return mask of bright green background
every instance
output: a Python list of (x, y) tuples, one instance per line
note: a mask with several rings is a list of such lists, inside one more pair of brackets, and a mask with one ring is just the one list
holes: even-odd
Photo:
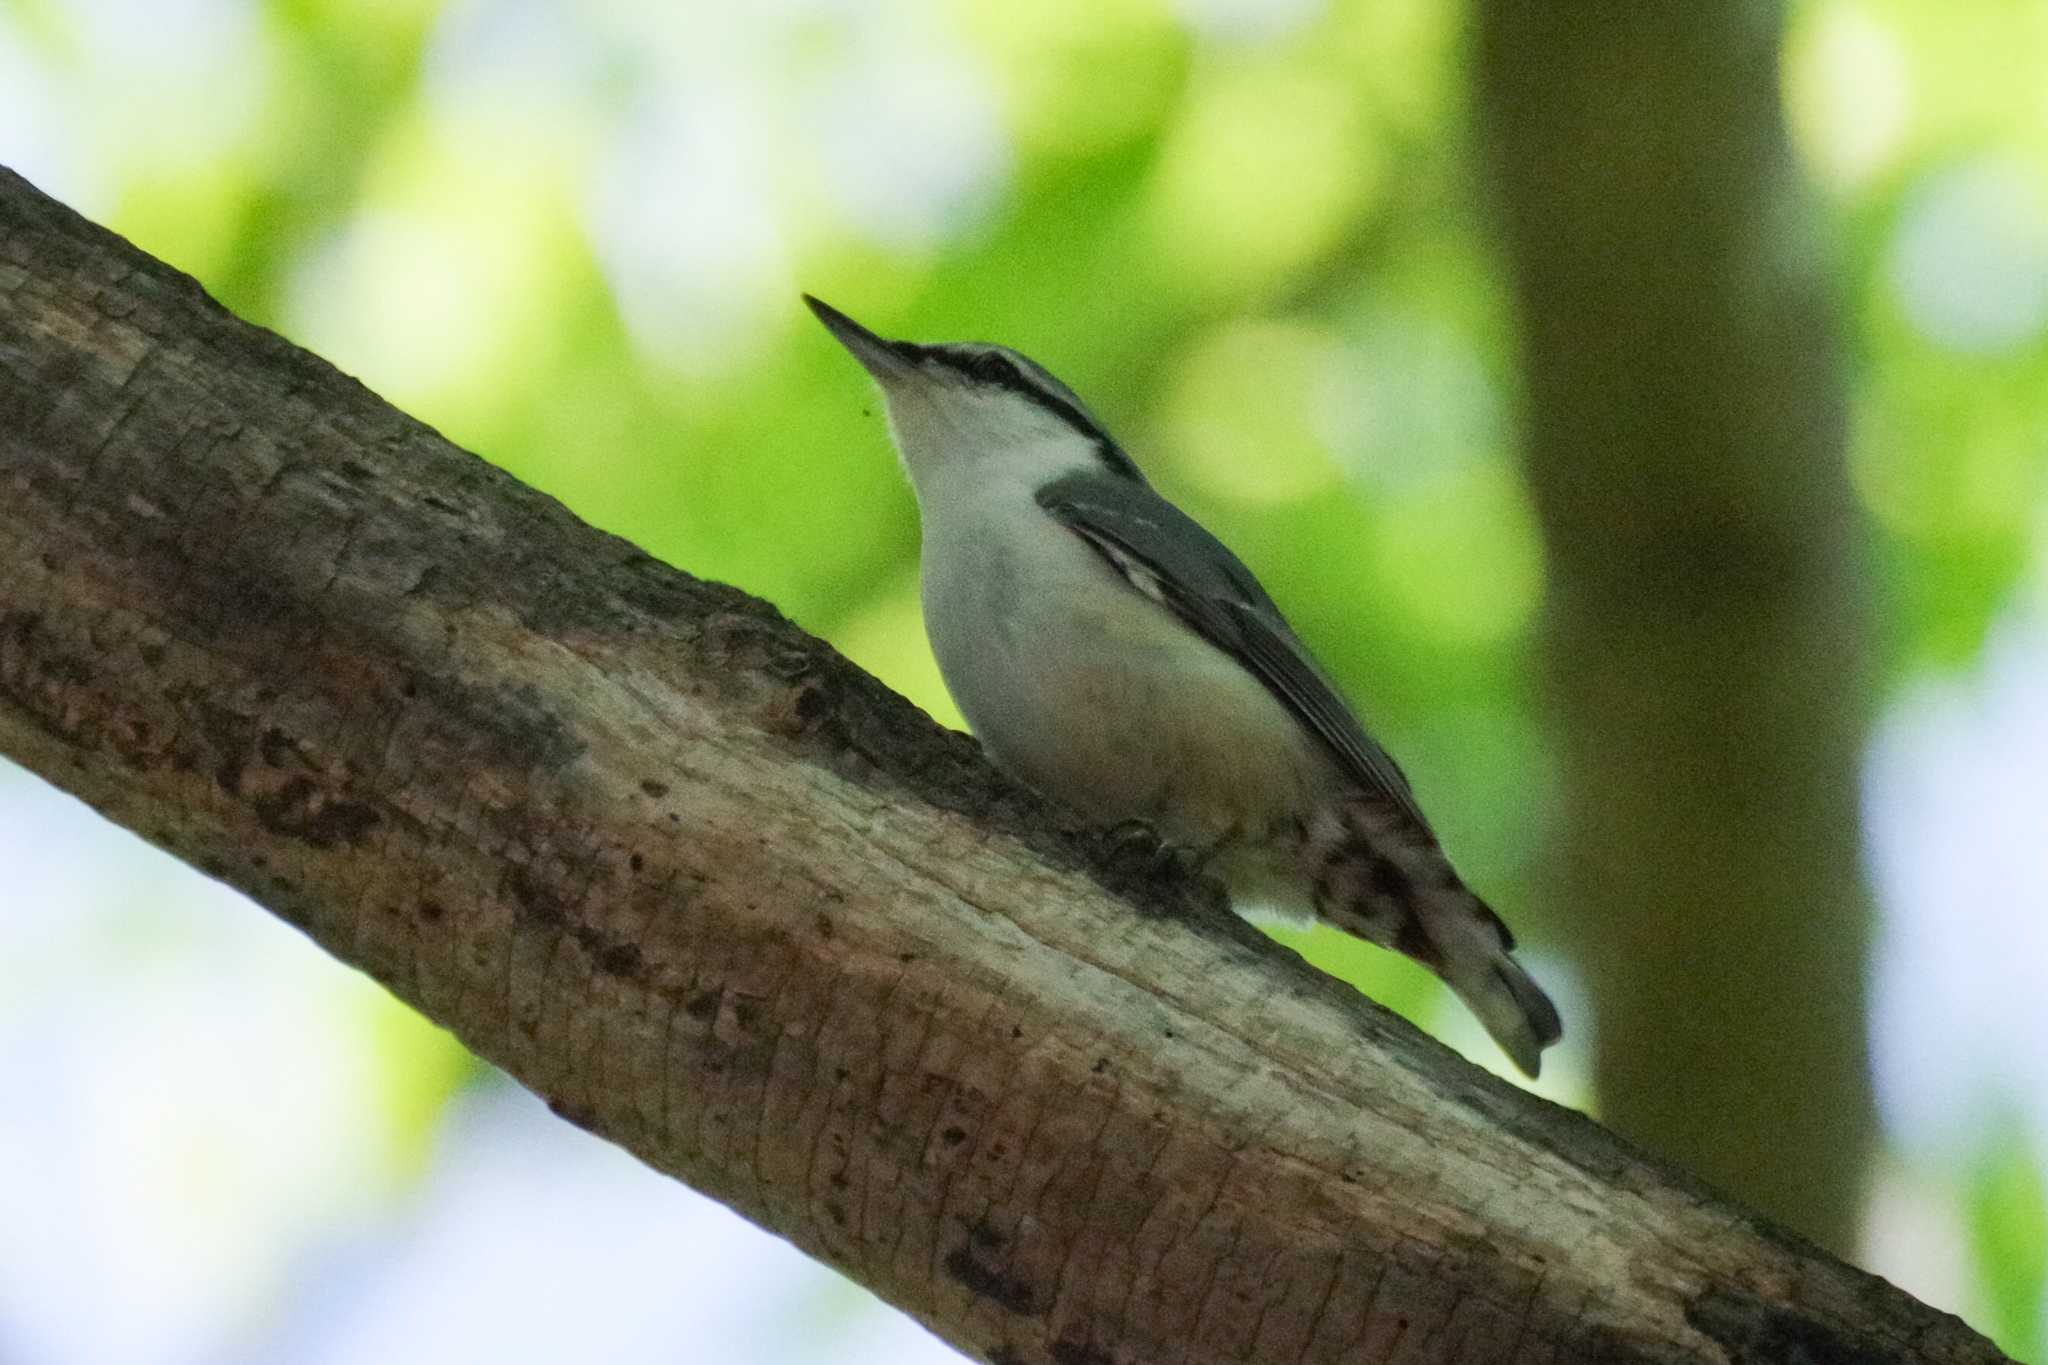
[[(1510, 915), (1573, 1017), (1570, 909), (1539, 902), (1532, 873), (1545, 837), (1546, 747), (1528, 663), (1545, 593), (1543, 552), (1514, 456), (1513, 338), (1468, 127), (1462, 9), (1437, 0), (953, 3), (585, 4), (7, 0), (0, 7), (0, 159), (203, 281), (225, 304), (318, 352), (458, 441), (679, 566), (761, 595), (954, 725), (915, 611), (915, 515), (864, 377), (797, 304), (807, 288), (883, 331), (923, 339), (1000, 339), (1045, 362), (1085, 396), (1163, 489), (1224, 536), (1256, 570), (1411, 773), (1469, 878)], [(2002, 0), (1842, 0), (1794, 7), (1784, 93), (1804, 164), (1824, 194), (1852, 357), (1853, 475), (1875, 545), (1886, 729), (1905, 754), (1948, 722), (2039, 731), (2038, 711), (1972, 702), (1985, 641), (2016, 631), (2022, 679), (2040, 663), (2042, 482), (2048, 423), (2048, 6)], [(2022, 1359), (2040, 1358), (2048, 1228), (2042, 1169), (2043, 1006), (1992, 970), (2048, 916), (2048, 876), (2034, 863), (1929, 835), (1874, 785), (1877, 889), (1886, 915), (1876, 1077), (1893, 1145), (1876, 1172), (1868, 1258), (1915, 1290), (1959, 1309)], [(381, 1175), (399, 1204), (467, 1067), (441, 1037), (392, 1008), (350, 1006), (335, 1018), (373, 1057)], [(1497, 1058), (1424, 974), (1321, 931), (1287, 941), (1493, 1066)], [(1988, 975), (1928, 974), (1898, 955), (1930, 933), (1976, 936)], [(2013, 869), (1944, 930), (1940, 859)], [(1543, 1089), (1598, 1113), (1573, 1039)], [(1946, 1000), (1970, 1001), (1991, 1023), (1941, 1034)], [(1914, 1026), (1903, 1061), (1882, 1014), (1904, 1000)], [(1954, 1071), (1961, 1100), (1925, 1100), (1924, 1077)], [(2043, 781), (1998, 795), (2042, 811)]]

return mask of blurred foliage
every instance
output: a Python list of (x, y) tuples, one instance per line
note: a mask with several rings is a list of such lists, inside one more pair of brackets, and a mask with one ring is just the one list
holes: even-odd
[[(1545, 957), (1538, 973), (1568, 979), (1570, 916), (1536, 899), (1548, 766), (1528, 665), (1545, 594), (1543, 557), (1513, 448), (1511, 338), (1466, 127), (1464, 14), (1443, 0), (1050, 0), (1024, 7), (946, 0), (572, 5), (503, 0), (180, 0), (160, 24), (135, 0), (0, 3), (0, 81), (32, 78), (44, 115), (0, 136), (0, 157), (471, 448), (677, 565), (765, 596), (948, 723), (959, 724), (923, 645), (915, 601), (916, 518), (864, 377), (796, 305), (807, 288), (889, 334), (1004, 341), (1038, 357), (1085, 395), (1160, 485), (1252, 563), (1413, 777), (1469, 876)], [(2039, 547), (2048, 416), (2048, 8), (1999, 0), (1815, 0), (1792, 7), (1784, 91), (1806, 165), (1828, 193), (1855, 356), (1854, 479), (1871, 521), (1889, 688), (1969, 663)], [(2039, 1344), (2044, 1250), (2039, 1131), (2020, 1131), (1952, 1165), (1983, 1272), (1971, 1302), (2016, 1350)], [(397, 1015), (372, 1024), (390, 1061), (392, 1130), (411, 1157), (464, 1067), (434, 1031)], [(1426, 974), (1318, 930), (1284, 940), (1392, 1006), (1467, 1040)], [(1544, 1090), (1594, 1107), (1566, 1051)]]
[(2020, 1122), (2008, 1114), (1994, 1124), (1967, 1180), (1966, 1221), (1973, 1256), (1989, 1302), (1988, 1329), (2008, 1353), (2023, 1361), (2040, 1361), (2043, 1337), (2042, 1306), (2048, 1286), (2048, 1195), (2038, 1149)]

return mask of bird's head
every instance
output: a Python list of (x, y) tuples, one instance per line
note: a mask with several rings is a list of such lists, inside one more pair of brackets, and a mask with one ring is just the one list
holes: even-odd
[(1068, 387), (1032, 360), (1006, 347), (984, 343), (917, 343), (885, 339), (810, 295), (804, 301), (826, 327), (872, 375), (883, 391), (894, 441), (920, 496), (937, 482), (957, 476), (980, 480), (1017, 480), (1036, 488), (1078, 470), (1099, 470), (1142, 481), (1136, 466)]

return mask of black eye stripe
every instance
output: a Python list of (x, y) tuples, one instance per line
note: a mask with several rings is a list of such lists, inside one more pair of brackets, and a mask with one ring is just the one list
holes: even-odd
[(981, 382), (995, 385), (1037, 397), (1039, 392), (1036, 386), (1030, 384), (1018, 368), (1008, 357), (997, 351), (977, 351), (940, 347), (920, 347), (917, 351), (918, 358), (934, 363)]
[[(896, 343), (909, 358), (947, 368), (976, 381), (1014, 392), (1056, 416), (1093, 442), (1104, 469), (1143, 484), (1143, 476), (1126, 452), (1082, 408), (1032, 376), (1009, 355), (1001, 351), (939, 345), (921, 346), (911, 343)], [(1046, 375), (1046, 380), (1057, 386), (1059, 382)]]
[(978, 358), (975, 368), (976, 377), (1008, 387), (1020, 387), (1024, 380), (1014, 364), (1001, 354), (989, 353)]

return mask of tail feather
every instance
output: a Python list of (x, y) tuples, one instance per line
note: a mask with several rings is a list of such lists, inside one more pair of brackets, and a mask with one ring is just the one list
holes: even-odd
[(1553, 1003), (1522, 967), (1504, 953), (1476, 976), (1445, 977), (1446, 981), (1516, 1066), (1533, 1079), (1540, 1074), (1541, 1051), (1561, 1038), (1561, 1022)]
[(1307, 870), (1314, 879), (1316, 912), (1337, 928), (1408, 955), (1442, 977), (1522, 1072), (1538, 1076), (1542, 1050), (1561, 1038), (1561, 1021), (1550, 999), (1513, 957), (1514, 939), (1506, 924), (1461, 882), (1428, 830), (1386, 803), (1361, 799), (1347, 802), (1316, 823), (1304, 851)]

